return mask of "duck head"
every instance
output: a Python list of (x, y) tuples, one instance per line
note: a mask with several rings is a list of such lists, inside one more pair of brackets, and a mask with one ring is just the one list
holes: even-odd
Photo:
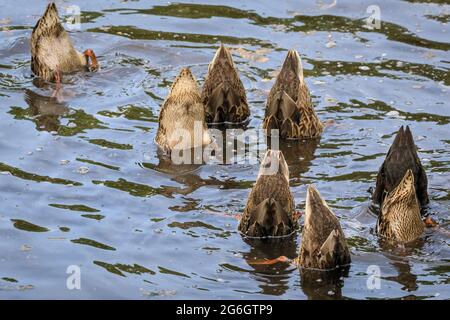
[(343, 231), (337, 218), (323, 199), (318, 191), (313, 185), (309, 185), (307, 192), (305, 214), (305, 221), (302, 234), (301, 245), (299, 257), (299, 265), (306, 268), (325, 269), (333, 269), (337, 267), (348, 265), (351, 261), (350, 254)]
[(414, 176), (415, 189), (421, 206), (425, 206), (429, 202), (427, 190), (427, 177), (417, 153), (417, 148), (414, 142), (411, 130), (407, 125), (405, 130), (403, 125), (399, 130), (389, 150), (385, 160), (382, 165), (377, 176), (376, 188), (373, 197), (373, 201), (378, 204), (382, 205), (383, 201), (387, 194), (393, 190), (400, 182), (405, 175), (407, 170), (411, 170)]
[(381, 213), (378, 219), (377, 230), (379, 234), (387, 238), (403, 242), (409, 242), (415, 240), (423, 233), (425, 226), (421, 218), (420, 210), (420, 206), (416, 195), (414, 174), (412, 170), (408, 169), (398, 185), (392, 191), (388, 193), (382, 204)]

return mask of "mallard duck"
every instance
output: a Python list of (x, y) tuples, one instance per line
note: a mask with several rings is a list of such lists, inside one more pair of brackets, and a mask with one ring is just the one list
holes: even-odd
[(251, 191), (242, 217), (238, 228), (241, 233), (250, 237), (259, 237), (282, 236), (292, 233), (297, 228), (297, 218), (295, 212), (295, 207), (294, 200), (289, 187), (289, 170), (287, 164), (281, 151), (268, 149), (261, 164), (257, 180)]
[(269, 136), (271, 135), (271, 130), (279, 130), (280, 137), (284, 139), (301, 139), (312, 138), (320, 136), (323, 130), (324, 126), (317, 116), (313, 106), (309, 90), (304, 80), (302, 64), (299, 54), (296, 50), (290, 50), (278, 75), (275, 83), (270, 91), (268, 96), (263, 127)]
[(425, 225), (421, 218), (419, 202), (416, 195), (414, 174), (411, 169), (407, 169), (406, 173), (398, 185), (386, 195), (381, 208), (381, 212), (378, 218), (377, 227), (377, 232), (381, 235), (387, 238), (406, 243), (417, 239), (424, 231)]
[(404, 176), (407, 170), (410, 169), (414, 176), (416, 194), (421, 206), (425, 206), (429, 201), (427, 190), (427, 176), (418, 156), (417, 151), (410, 128), (407, 125), (405, 130), (403, 125), (398, 132), (377, 175), (376, 186), (375, 190), (372, 196), (373, 202), (381, 206), (387, 194), (391, 192), (399, 183)]
[[(59, 86), (61, 79), (61, 74), (77, 71), (86, 68), (97, 69), (98, 65), (96, 57), (92, 49), (88, 49), (81, 53), (76, 50), (73, 45), (68, 34), (63, 27), (59, 18), (55, 3), (49, 3), (44, 14), (38, 21), (32, 32), (31, 41), (31, 68), (34, 74), (48, 81), (56, 81)], [(92, 61), (89, 65), (89, 57)]]
[(156, 137), (157, 144), (165, 151), (178, 150), (185, 150), (211, 144), (211, 139), (204, 118), (204, 107), (202, 103), (196, 80), (189, 68), (183, 68), (173, 83), (169, 94), (161, 107), (159, 118), (159, 125)]
[(302, 234), (300, 251), (298, 261), (299, 265), (306, 268), (325, 269), (327, 270), (345, 266), (351, 263), (350, 252), (346, 240), (338, 219), (331, 210), (318, 191), (313, 185), (309, 185), (307, 191), (305, 214), (305, 220)]
[(230, 52), (222, 43), (208, 67), (208, 73), (202, 91), (202, 100), (205, 106), (206, 114), (206, 121), (209, 123), (222, 123), (226, 122), (233, 123), (241, 123), (248, 119), (250, 113), (246, 97), (245, 90), (235, 66)]

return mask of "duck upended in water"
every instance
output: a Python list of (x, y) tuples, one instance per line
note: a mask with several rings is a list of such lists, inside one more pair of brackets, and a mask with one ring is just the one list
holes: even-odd
[(268, 150), (266, 153), (261, 165), (257, 180), (250, 194), (241, 220), (238, 228), (240, 232), (249, 237), (259, 237), (282, 236), (291, 234), (297, 227), (297, 218), (295, 212), (295, 208), (294, 199), (290, 191), (289, 184), (289, 170), (287, 164), (281, 151), (273, 150)]
[(375, 190), (372, 196), (373, 202), (381, 206), (385, 199), (386, 195), (393, 191), (403, 178), (409, 168), (414, 176), (414, 185), (417, 197), (422, 207), (428, 204), (429, 200), (427, 190), (427, 176), (418, 156), (417, 152), (417, 148), (414, 142), (409, 126), (406, 126), (406, 131), (402, 125), (398, 132), (377, 175), (376, 186)]
[(267, 135), (271, 135), (271, 129), (278, 129), (280, 137), (284, 139), (299, 139), (312, 138), (320, 136), (323, 130), (324, 126), (317, 116), (313, 106), (309, 90), (304, 80), (302, 64), (299, 54), (296, 50), (290, 50), (288, 53), (281, 70), (268, 96), (265, 114), (265, 118), (263, 124), (263, 128), (267, 130)]
[(207, 145), (212, 142), (204, 119), (204, 107), (202, 103), (196, 80), (189, 68), (183, 68), (173, 83), (169, 94), (161, 107), (159, 118), (159, 125), (156, 137), (156, 143), (166, 151), (177, 150), (185, 150)]
[(408, 169), (399, 184), (392, 190), (386, 196), (381, 207), (381, 212), (378, 218), (377, 227), (377, 232), (381, 235), (387, 238), (406, 243), (417, 239), (424, 231), (425, 225), (421, 218), (419, 202), (416, 195), (414, 174), (412, 170)]
[(208, 73), (203, 88), (202, 95), (202, 99), (205, 106), (207, 123), (221, 123), (225, 122), (236, 123), (240, 123), (244, 121), (249, 117), (250, 113), (246, 97), (245, 90), (235, 66), (230, 52), (222, 43), (208, 67)]
[[(34, 74), (48, 81), (55, 81), (59, 84), (61, 80), (61, 73), (68, 73), (81, 70), (85, 68), (97, 69), (98, 65), (96, 57), (92, 49), (88, 49), (81, 53), (76, 50), (73, 45), (68, 34), (63, 27), (59, 18), (57, 9), (55, 3), (49, 3), (44, 14), (38, 21), (32, 32), (31, 41), (31, 68)], [(92, 61), (89, 65), (89, 57)]]
[(298, 261), (299, 265), (306, 268), (325, 269), (332, 269), (345, 266), (351, 263), (350, 252), (346, 240), (338, 219), (331, 210), (318, 191), (313, 185), (309, 185), (307, 192), (305, 214), (305, 221), (302, 233), (301, 246)]

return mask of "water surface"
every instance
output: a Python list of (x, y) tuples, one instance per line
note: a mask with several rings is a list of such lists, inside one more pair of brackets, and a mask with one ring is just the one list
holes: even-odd
[[(57, 1), (61, 16), (67, 17), (65, 8), (74, 3), (82, 9), (81, 30), (70, 33), (78, 49), (94, 48), (102, 67), (98, 73), (81, 73), (64, 77), (62, 99), (51, 98), (54, 84), (42, 84), (31, 76), (29, 40), (32, 28), (45, 8), (47, 1), (2, 1), (0, 10), (0, 298), (82, 298), (269, 299), (354, 298), (361, 299), (402, 298), (431, 299), (450, 298), (449, 180), (450, 164), (450, 54), (449, 29), (450, 5), (444, 1), (378, 1), (382, 20), (381, 30), (365, 28), (366, 9), (374, 1), (311, 1), (259, 2), (223, 1), (172, 3), (165, 1)], [(221, 41), (230, 48), (246, 89), (252, 115), (249, 128), (261, 128), (266, 98), (288, 49), (296, 48), (302, 56), (306, 78), (320, 119), (336, 121), (318, 141), (281, 144), (290, 169), (290, 182), (298, 210), (303, 210), (307, 183), (314, 183), (338, 215), (351, 248), (352, 264), (348, 274), (339, 279), (307, 274), (288, 264), (253, 265), (255, 259), (297, 256), (300, 233), (287, 245), (263, 245), (244, 241), (238, 232), (236, 214), (241, 213), (258, 171), (258, 164), (176, 166), (158, 154), (154, 144), (159, 108), (180, 68), (189, 66), (202, 85), (208, 65)], [(405, 248), (384, 248), (373, 231), (376, 219), (367, 209), (375, 176), (399, 126), (409, 124), (429, 179), (430, 213), (441, 227), (428, 231), (419, 241)], [(81, 266), (81, 290), (66, 289), (67, 269), (71, 265)], [(374, 265), (381, 269), (381, 289), (368, 288), (368, 268)]]

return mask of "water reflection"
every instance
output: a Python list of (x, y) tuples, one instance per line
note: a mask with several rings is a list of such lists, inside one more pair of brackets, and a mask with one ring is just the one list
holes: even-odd
[(319, 138), (296, 141), (295, 140), (289, 141), (280, 141), (279, 148), (282, 152), (288, 165), (291, 179), (290, 184), (292, 186), (296, 186), (300, 184), (300, 178), (302, 174), (308, 172), (313, 160), (315, 159), (315, 152), (320, 142), (320, 136)]
[(31, 114), (36, 124), (36, 129), (41, 131), (42, 130), (50, 132), (58, 132), (60, 125), (60, 117), (68, 113), (69, 109), (65, 103), (59, 101), (57, 97), (41, 95), (31, 90), (26, 89), (24, 94), (24, 98), (30, 109), (24, 111)]
[(289, 263), (285, 262), (280, 262), (268, 265), (268, 264), (257, 263), (266, 260), (270, 260), (275, 258), (278, 256), (285, 256), (291, 259), (296, 258), (298, 246), (295, 240), (296, 234), (288, 237), (284, 237), (280, 239), (254, 239), (244, 238), (245, 242), (250, 245), (250, 251), (243, 254), (243, 256), (247, 263), (253, 270), (255, 280), (257, 280), (261, 289), (261, 293), (270, 295), (279, 296), (284, 294), (289, 288), (289, 279), (296, 268)]
[(195, 191), (202, 186), (206, 184), (196, 171), (201, 167), (201, 164), (176, 164), (171, 160), (171, 156), (167, 154), (158, 148), (157, 153), (157, 164), (149, 163), (142, 163), (141, 165), (145, 168), (171, 176), (171, 180), (183, 185), (185, 186), (183, 187), (164, 186), (164, 191), (166, 196), (173, 197), (174, 193), (183, 195), (187, 195)]
[(301, 286), (303, 291), (308, 298), (314, 300), (327, 300), (342, 299), (342, 289), (344, 285), (344, 278), (348, 277), (350, 266), (345, 268), (339, 268), (335, 270), (326, 271), (309, 269), (299, 268), (301, 280)]
[(164, 189), (168, 196), (172, 196), (174, 193), (186, 196), (194, 192), (204, 186), (214, 186), (220, 189), (247, 189), (252, 185), (252, 181), (237, 181), (233, 178), (226, 179), (222, 180), (214, 176), (210, 176), (207, 178), (202, 178), (199, 173), (202, 166), (209, 166), (214, 167), (216, 166), (203, 163), (201, 164), (176, 164), (171, 160), (171, 156), (166, 154), (159, 149), (157, 152), (157, 163), (142, 163), (141, 166), (170, 176), (170, 180), (174, 181), (184, 186), (180, 187), (165, 186)]
[(422, 237), (410, 243), (406, 244), (402, 244), (383, 238), (379, 238), (379, 244), (385, 256), (390, 260), (389, 262), (398, 273), (396, 276), (390, 276), (383, 278), (403, 285), (402, 289), (410, 292), (418, 290), (418, 279), (417, 275), (413, 273), (411, 264), (409, 258), (424, 248), (426, 241), (424, 237)]
[[(29, 89), (24, 89), (24, 100), (27, 104), (29, 108), (23, 108), (16, 106), (11, 106), (9, 113), (13, 115), (15, 119), (22, 120), (32, 120), (36, 125), (36, 130), (41, 131), (56, 132), (61, 136), (72, 136), (84, 132), (89, 129), (106, 129), (107, 127), (93, 115), (87, 113), (83, 110), (79, 110), (71, 109), (65, 102), (61, 100), (60, 94), (55, 94), (55, 96), (46, 96)], [(66, 124), (61, 124), (62, 118), (66, 119)]]
[[(171, 155), (167, 154), (158, 148), (157, 152), (157, 156), (158, 162), (156, 165), (149, 163), (142, 164), (146, 167), (152, 169), (161, 173), (172, 175), (176, 177), (181, 175), (188, 174), (198, 169), (203, 163), (197, 164), (196, 163), (190, 164), (177, 164), (172, 161)], [(191, 160), (192, 158), (192, 150), (191, 153)]]
[(409, 262), (398, 258), (393, 258), (390, 264), (398, 271), (398, 275), (391, 277), (386, 277), (385, 279), (394, 281), (402, 285), (403, 285), (402, 290), (405, 290), (409, 292), (416, 291), (418, 288), (417, 279), (417, 275), (412, 272), (412, 268)]

